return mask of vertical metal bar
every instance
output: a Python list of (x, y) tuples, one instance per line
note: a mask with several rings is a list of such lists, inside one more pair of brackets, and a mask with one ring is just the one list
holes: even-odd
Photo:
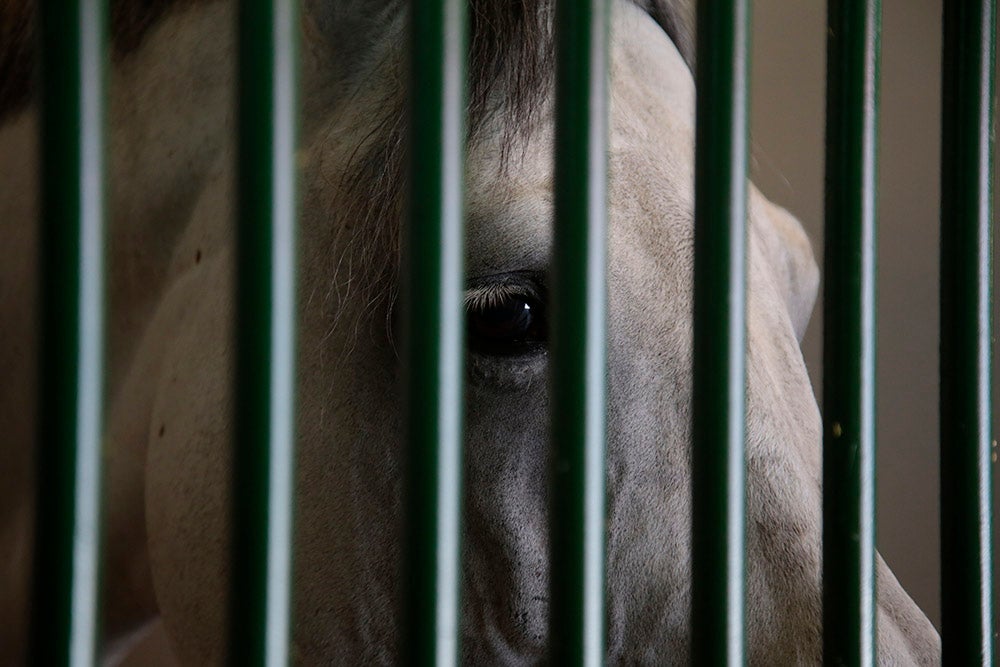
[(992, 176), (991, 135), (993, 116), (995, 0), (948, 0), (944, 3), (943, 56), (941, 191), (941, 322), (940, 397), (942, 624), (944, 665), (991, 665), (994, 657), (992, 584), (991, 348), (992, 213), (991, 190)]
[(233, 474), (234, 511), (229, 650), (229, 662), (234, 665), (284, 665), (288, 663), (293, 525), (294, 452), (296, 200), (295, 157), (297, 122), (297, 66), (298, 8), (295, 0), (241, 0), (238, 12), (238, 176), (237, 269), (236, 414)]
[(881, 9), (879, 1), (830, 0), (828, 7), (828, 47), (826, 157), (826, 210), (824, 318), (823, 601), (824, 627), (824, 659), (828, 665), (875, 665), (875, 376), (876, 137)]
[(699, 665), (740, 665), (744, 664), (745, 492), (745, 276), (749, 46), (749, 9), (747, 0), (724, 0), (699, 3), (697, 22), (697, 96), (696, 121), (693, 429), (692, 662)]
[(104, 373), (105, 97), (107, 5), (103, 0), (40, 1), (38, 8), (41, 68), (41, 212), (39, 275), (41, 307), (38, 405), (45, 407), (38, 419), (37, 481), (33, 587), (30, 629), (29, 663), (34, 664), (94, 665), (98, 623), (101, 470)]
[(460, 540), (462, 497), (462, 382), (464, 369), (463, 250), (464, 228), (463, 199), (466, 83), (465, 76), (467, 13), (465, 0), (414, 0), (411, 4), (411, 72), (410, 86), (409, 217), (404, 236), (403, 293), (407, 447), (403, 625), (401, 655), (415, 665), (453, 665), (458, 663), (460, 623)]
[(550, 531), (550, 574), (549, 663), (556, 665), (599, 665), (604, 663), (605, 432), (607, 293), (607, 88), (609, 3), (605, 0), (559, 0), (556, 4), (555, 247), (552, 276), (552, 471)]
[(556, 56), (555, 215), (552, 287), (552, 458), (550, 536), (550, 663), (561, 665), (601, 665), (604, 661), (605, 466), (607, 181), (607, 81), (609, 1), (605, 0), (559, 0), (556, 4)]

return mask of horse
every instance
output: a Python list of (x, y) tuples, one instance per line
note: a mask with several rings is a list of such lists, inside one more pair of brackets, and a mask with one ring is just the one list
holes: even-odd
[[(116, 0), (112, 17), (114, 49), (109, 108), (109, 337), (104, 638), (114, 654), (159, 622), (182, 664), (216, 664), (224, 661), (232, 420), (235, 3), (231, 0)], [(400, 363), (395, 344), (406, 98), (405, 5), (395, 0), (303, 0), (301, 23), (300, 233), (297, 478), (292, 659), (297, 663), (388, 663), (398, 659), (401, 517)], [(694, 100), (693, 7), (690, 0), (612, 0), (610, 63), (607, 466), (607, 662), (617, 664), (682, 664), (690, 661), (691, 438)], [(552, 3), (548, 0), (470, 0), (469, 133), (467, 148), (467, 316), (462, 661), (469, 664), (524, 664), (544, 661), (547, 646), (548, 576), (546, 283), (552, 246), (553, 84)], [(750, 185), (748, 206), (747, 387), (747, 653), (750, 664), (819, 664), (821, 657), (821, 420), (798, 346), (817, 296), (818, 268), (800, 222)], [(37, 199), (37, 107), (31, 93), (30, 0), (19, 0), (0, 7), (0, 253), (0, 369), (0, 432), (5, 434), (0, 463), (0, 663), (16, 662), (23, 651), (31, 548), (33, 431), (46, 406), (35, 405), (35, 270)], [(879, 557), (877, 563), (877, 645), (881, 665), (938, 665), (941, 645), (935, 630)]]

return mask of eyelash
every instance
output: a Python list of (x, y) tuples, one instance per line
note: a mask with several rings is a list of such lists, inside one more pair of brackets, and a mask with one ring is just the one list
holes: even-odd
[(512, 298), (521, 298), (541, 304), (547, 303), (547, 296), (542, 276), (534, 272), (528, 273), (512, 273), (473, 279), (465, 294), (464, 304), (467, 311), (477, 308), (489, 307), (493, 300)]

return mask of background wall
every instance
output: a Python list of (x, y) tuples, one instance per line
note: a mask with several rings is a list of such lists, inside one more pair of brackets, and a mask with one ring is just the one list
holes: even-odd
[[(878, 547), (908, 592), (940, 628), (938, 493), (938, 284), (941, 14), (941, 0), (883, 0), (881, 111), (879, 161), (877, 434), (878, 442)], [(757, 0), (753, 3), (752, 120), (752, 174), (763, 192), (798, 216), (809, 234), (820, 263), (822, 255), (826, 3), (819, 1)], [(821, 357), (822, 307), (818, 304), (802, 346), (817, 395), (821, 399)]]

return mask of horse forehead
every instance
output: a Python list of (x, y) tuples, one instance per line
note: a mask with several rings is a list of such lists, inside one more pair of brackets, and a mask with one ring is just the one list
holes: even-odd
[(611, 70), (611, 81), (613, 92), (620, 91), (623, 84), (640, 83), (646, 88), (658, 90), (660, 95), (669, 98), (672, 104), (688, 109), (693, 115), (694, 83), (690, 69), (677, 47), (660, 26), (645, 10), (630, 2), (613, 3), (610, 58)]
[[(694, 124), (694, 84), (689, 70), (679, 51), (654, 20), (638, 6), (626, 2), (614, 4), (610, 54), (609, 163), (611, 178), (609, 205), (613, 221), (632, 218), (630, 196), (646, 191), (669, 192), (668, 205), (672, 210), (690, 203)], [(512, 263), (528, 269), (543, 268), (551, 243), (551, 234), (554, 143), (553, 118), (550, 98), (533, 129), (522, 139), (515, 139), (513, 147), (504, 145), (511, 137), (499, 121), (469, 148), (467, 167), (467, 188), (469, 235), (477, 240), (468, 259), (471, 273), (486, 272)]]

